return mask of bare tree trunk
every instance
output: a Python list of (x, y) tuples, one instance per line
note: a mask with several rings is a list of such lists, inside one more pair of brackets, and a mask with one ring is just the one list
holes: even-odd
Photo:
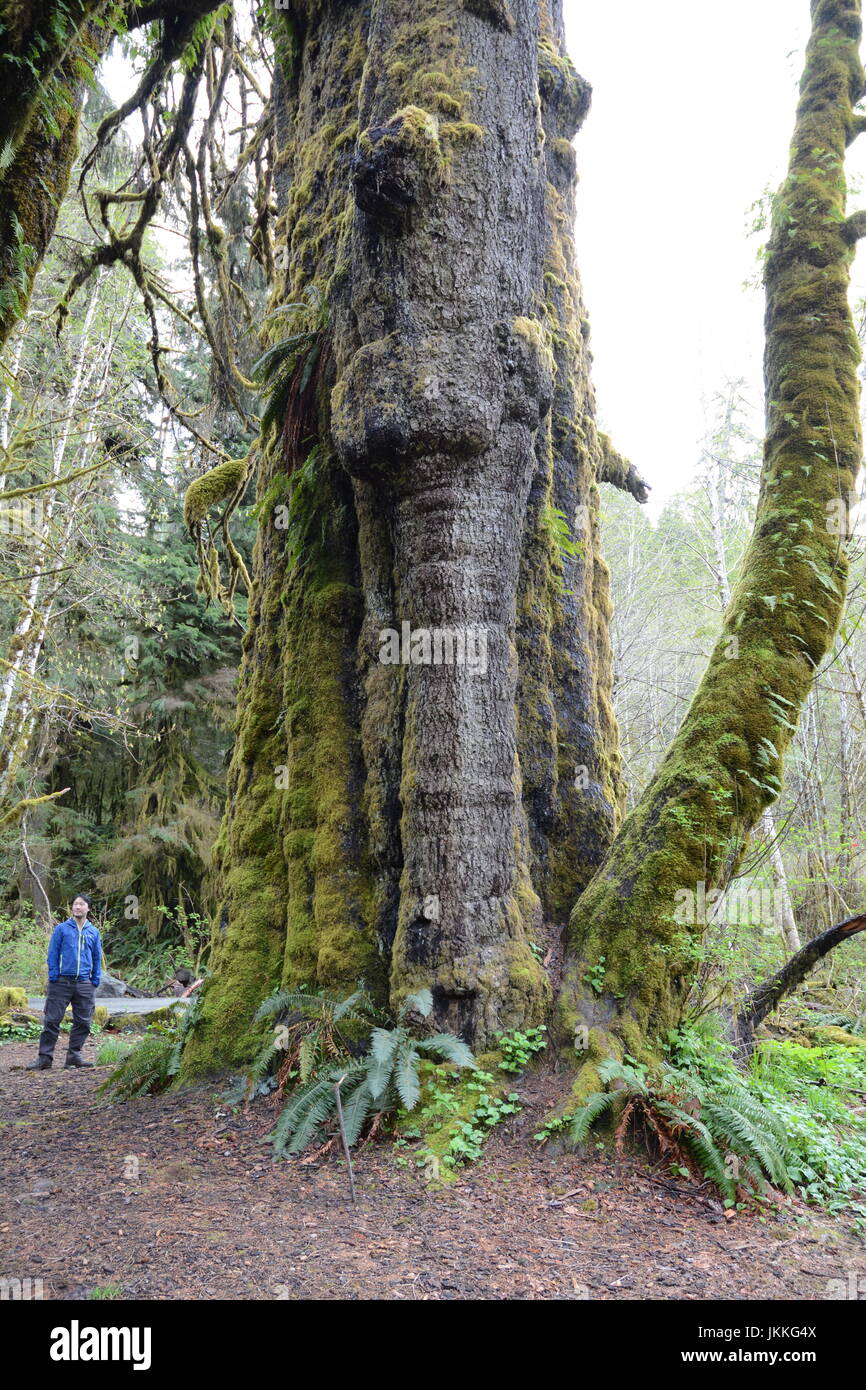
[(780, 925), (786, 949), (792, 953), (800, 949), (801, 943), (792, 904), (786, 871), (779, 844), (776, 822), (770, 811), (765, 811), (761, 819), (761, 827), (768, 846), (774, 887), (774, 897), (775, 915)]

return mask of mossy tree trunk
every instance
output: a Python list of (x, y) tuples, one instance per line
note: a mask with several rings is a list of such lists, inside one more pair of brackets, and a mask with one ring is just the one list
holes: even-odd
[(98, 0), (74, 0), (69, 4), (40, 3), (16, 4), (6, 0), (0, 9), (0, 66), (4, 83), (3, 109), (0, 118), (0, 347), (25, 311), (36, 272), (52, 237), (60, 204), (66, 192), (77, 149), (78, 120), (86, 73), (91, 72), (110, 35), (94, 21), (102, 7)]
[[(543, 918), (564, 924), (570, 905), (600, 864), (615, 829), (620, 798), (619, 757), (611, 704), (608, 579), (598, 546), (598, 475), (613, 453), (596, 432), (584, 309), (573, 263), (574, 135), (588, 107), (589, 91), (564, 54), (561, 3), (379, 0), (367, 6), (324, 2), (293, 5), (280, 34), (275, 92), (281, 236), (289, 255), (276, 303), (294, 303), (315, 285), (328, 309), (314, 399), (292, 408), (305, 417), (267, 445), (257, 477), (261, 516), (227, 815), (217, 856), (226, 899), (215, 967), (185, 1059), (188, 1073), (242, 1060), (254, 1043), (249, 1024), (256, 1005), (277, 981), (348, 988), (360, 975), (394, 1002), (421, 984), (432, 988), (438, 1022), (483, 1045), (503, 1029), (542, 1020), (550, 988), (532, 947)], [(382, 662), (388, 631), (402, 635), (415, 634), (408, 661)], [(424, 633), (453, 640), (452, 660), (429, 660)], [(475, 642), (474, 660), (458, 659), (460, 637)], [(635, 486), (633, 470), (618, 460), (623, 485)]]
[(579, 1076), (578, 1090), (596, 1087), (595, 1061), (610, 1052), (644, 1054), (676, 1023), (693, 975), (694, 952), (705, 924), (677, 921), (677, 892), (724, 885), (740, 860), (751, 832), (779, 790), (782, 760), (818, 665), (830, 647), (843, 607), (846, 582), (846, 503), (862, 460), (858, 370), (860, 354), (848, 302), (849, 266), (864, 217), (846, 217), (845, 149), (866, 123), (853, 109), (864, 94), (860, 4), (847, 0), (812, 0), (812, 21), (787, 177), (776, 199), (766, 265), (766, 433), (762, 479), (754, 532), (724, 619), (723, 632), (684, 722), (658, 772), (617, 836), (605, 864), (573, 910), (569, 935), (569, 966), (561, 1000), (563, 1032), (589, 1042), (589, 1057)]
[[(863, 124), (852, 109), (863, 93), (859, 5), (816, 0), (788, 177), (777, 199), (767, 263), (767, 447), (755, 531), (707, 673), (663, 765), (612, 844), (619, 806), (619, 756), (610, 705), (607, 578), (597, 542), (597, 477), (645, 497), (642, 482), (595, 428), (583, 308), (572, 256), (574, 158), (570, 142), (587, 108), (589, 92), (564, 55), (560, 4), (528, 0), (499, 3), (380, 0), (366, 6), (311, 1), (291, 7), (281, 40), (275, 97), (281, 221), (288, 268), (275, 300), (289, 304), (314, 285), (328, 309), (319, 369), (278, 439), (265, 449), (258, 479), (261, 516), (228, 814), (219, 853), (225, 903), (215, 969), (185, 1061), (187, 1073), (242, 1061), (256, 1043), (249, 1023), (256, 1004), (278, 979), (346, 988), (361, 974), (395, 1001), (421, 983), (433, 987), (438, 1019), (482, 1047), (501, 1029), (538, 1020), (547, 1002), (547, 985), (530, 947), (541, 916), (560, 923), (576, 897), (559, 1015), (564, 1038), (589, 1042), (577, 1088), (598, 1084), (594, 1062), (609, 1052), (649, 1055), (681, 1015), (704, 923), (676, 921), (677, 892), (725, 884), (779, 783), (782, 757), (843, 608), (846, 538), (834, 524), (860, 464), (858, 349), (847, 301), (849, 264), (862, 219), (845, 217), (844, 149)], [(484, 630), (486, 668), (378, 660), (383, 631)], [(287, 531), (276, 520), (289, 497)]]

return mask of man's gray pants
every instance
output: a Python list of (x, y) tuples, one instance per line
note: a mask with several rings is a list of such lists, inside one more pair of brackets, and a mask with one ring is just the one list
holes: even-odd
[(68, 1052), (77, 1052), (88, 1038), (95, 1005), (95, 987), (89, 979), (62, 976), (56, 980), (48, 983), (44, 1014), (44, 1024), (39, 1044), (39, 1055), (52, 1058), (61, 1023), (68, 1005), (72, 1006), (73, 1022), (69, 1037)]

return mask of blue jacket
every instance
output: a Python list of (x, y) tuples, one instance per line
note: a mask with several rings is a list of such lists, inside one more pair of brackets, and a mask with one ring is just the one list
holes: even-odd
[(52, 934), (47, 953), (48, 975), (49, 981), (56, 981), (60, 975), (69, 975), (90, 980), (97, 988), (101, 979), (101, 963), (102, 951), (100, 933), (88, 918), (79, 930), (74, 918), (70, 918), (56, 925)]

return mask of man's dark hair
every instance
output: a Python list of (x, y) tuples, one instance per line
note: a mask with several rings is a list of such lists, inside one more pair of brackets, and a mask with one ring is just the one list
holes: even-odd
[(75, 893), (70, 900), (70, 904), (79, 898), (83, 899), (87, 904), (88, 912), (91, 908), (92, 904), (92, 898), (87, 893)]

